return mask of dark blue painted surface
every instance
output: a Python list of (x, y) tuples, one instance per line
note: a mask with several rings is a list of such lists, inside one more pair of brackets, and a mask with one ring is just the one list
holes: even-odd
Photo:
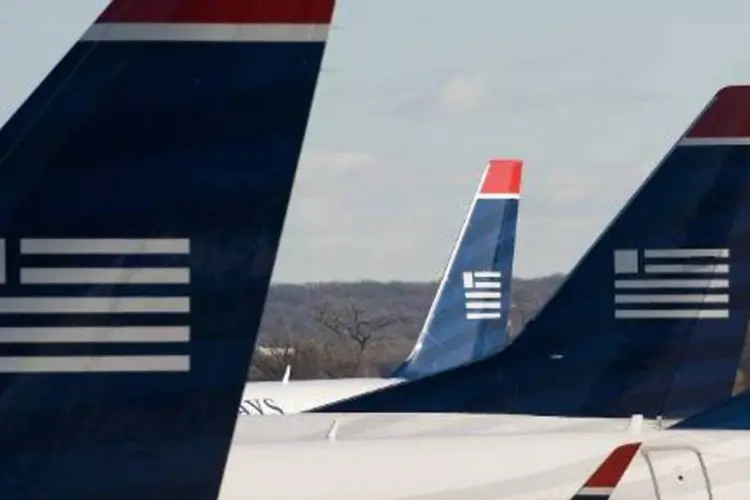
[[(216, 497), (267, 291), (324, 48), (321, 43), (78, 43), (0, 133), (0, 236), (8, 239), (8, 281), (0, 295), (13, 296), (26, 293), (16, 274), (20, 264), (50, 266), (74, 262), (80, 257), (18, 256), (18, 239), (25, 237), (96, 238), (191, 238), (190, 256), (95, 257), (100, 266), (190, 265), (191, 341), (186, 345), (142, 344), (0, 345), (0, 355), (35, 354), (103, 354), (183, 352), (192, 356), (189, 373), (155, 374), (54, 374), (0, 375), (0, 499), (77, 499), (204, 500)], [(176, 324), (177, 318), (169, 314), (133, 316), (79, 314), (2, 318), (7, 324), (72, 325)], [(51, 286), (38, 293), (71, 296), (148, 295), (169, 296), (179, 292), (172, 285), (126, 286)]]
[[(590, 249), (545, 308), (506, 349), (484, 361), (332, 405), (320, 411), (414, 412), (447, 411), (577, 416), (626, 417), (634, 413), (671, 418), (685, 417), (727, 399), (732, 393), (740, 357), (746, 338), (750, 300), (750, 148), (737, 146), (706, 146), (702, 147), (679, 147), (666, 159)], [(730, 317), (726, 319), (701, 319), (622, 320), (614, 318), (614, 249), (730, 248)], [(680, 293), (680, 290), (662, 290), (658, 293)]]
[(739, 430), (746, 431), (750, 430), (750, 393), (744, 392), (723, 403), (681, 421), (670, 427), (670, 429), (683, 430), (693, 429), (694, 430)]
[[(423, 337), (410, 358), (393, 376), (409, 379), (416, 379), (481, 359), (504, 348), (508, 342), (508, 320), (517, 217), (519, 203), (517, 199), (477, 199), (469, 218), (467, 227), (461, 239), (454, 259), (446, 270), (447, 278), (443, 286), (438, 289), (432, 311), (425, 324)], [(467, 291), (501, 292), (499, 319), (467, 319)], [(464, 289), (463, 272), (492, 271), (501, 272), (500, 290), (475, 288)]]

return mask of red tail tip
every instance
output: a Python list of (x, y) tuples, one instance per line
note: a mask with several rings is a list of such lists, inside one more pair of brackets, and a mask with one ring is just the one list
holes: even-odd
[(519, 160), (495, 159), (490, 160), (486, 169), (484, 179), (480, 190), (480, 194), (520, 194), (523, 161)]
[(708, 106), (687, 132), (685, 138), (703, 138), (707, 139), (722, 138), (750, 138), (750, 85), (732, 86), (725, 87), (718, 91)]
[(112, 0), (96, 22), (103, 23), (186, 23), (229, 24), (330, 24), (336, 0), (162, 0)]

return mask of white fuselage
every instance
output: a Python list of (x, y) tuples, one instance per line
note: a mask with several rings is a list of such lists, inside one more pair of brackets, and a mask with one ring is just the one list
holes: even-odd
[(403, 382), (401, 378), (344, 378), (340, 379), (306, 380), (282, 382), (276, 381), (249, 382), (245, 387), (239, 410), (239, 416), (295, 414)]
[[(612, 497), (616, 499), (750, 499), (750, 433), (734, 431), (659, 431), (646, 423), (639, 429), (628, 426), (628, 419), (564, 419), (525, 416), (304, 414), (270, 419), (248, 419), (238, 425), (222, 485), (220, 500), (345, 499), (495, 500), (500, 498), (569, 500), (615, 446), (628, 442), (645, 443)], [(247, 477), (263, 478), (254, 482)]]

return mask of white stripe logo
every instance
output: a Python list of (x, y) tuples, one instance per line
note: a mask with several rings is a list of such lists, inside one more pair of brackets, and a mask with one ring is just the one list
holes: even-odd
[(501, 281), (502, 273), (493, 271), (479, 271), (475, 272), (464, 272), (462, 276), (466, 302), (466, 319), (470, 320), (489, 319), (500, 319), (502, 315), (500, 311), (501, 307)]
[[(87, 345), (128, 344), (135, 350), (156, 343), (167, 343), (178, 347), (190, 342), (189, 312), (190, 300), (187, 287), (190, 283), (190, 269), (186, 264), (190, 251), (189, 239), (21, 239), (17, 256), (9, 256), (6, 241), (0, 238), (0, 345)], [(115, 372), (182, 372), (190, 370), (190, 355), (176, 353), (155, 355), (141, 354), (111, 355), (0, 356), (0, 373)], [(143, 267), (122, 266), (126, 260), (137, 256), (151, 264)], [(165, 322), (154, 323), (154, 316), (168, 314)], [(133, 285), (143, 292), (141, 297), (126, 289)], [(174, 265), (176, 256), (181, 256), (181, 265)], [(10, 269), (11, 262), (19, 263)]]
[(644, 250), (622, 249), (614, 251), (615, 291), (615, 319), (724, 319), (729, 317), (729, 255), (729, 249), (702, 248), (698, 249), (648, 249)]
[(258, 24), (198, 23), (94, 23), (82, 37), (82, 41), (97, 41), (120, 42), (132, 41), (141, 42), (245, 42), (249, 43), (308, 42), (326, 42), (330, 28), (329, 24), (315, 24), (311, 23), (301, 24), (292, 23), (286, 24), (256, 23)]

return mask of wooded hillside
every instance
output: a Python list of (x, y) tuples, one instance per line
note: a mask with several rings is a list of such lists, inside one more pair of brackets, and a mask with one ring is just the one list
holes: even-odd
[[(354, 283), (278, 284), (271, 287), (259, 335), (259, 339), (249, 378), (256, 380), (272, 380), (281, 378), (287, 364), (291, 365), (293, 379), (384, 375), (407, 356), (414, 344), (436, 290), (437, 282), (424, 283), (363, 281)], [(512, 288), (511, 335), (517, 334), (528, 320), (533, 317), (562, 282), (563, 275), (553, 275), (544, 278), (514, 280)]]

